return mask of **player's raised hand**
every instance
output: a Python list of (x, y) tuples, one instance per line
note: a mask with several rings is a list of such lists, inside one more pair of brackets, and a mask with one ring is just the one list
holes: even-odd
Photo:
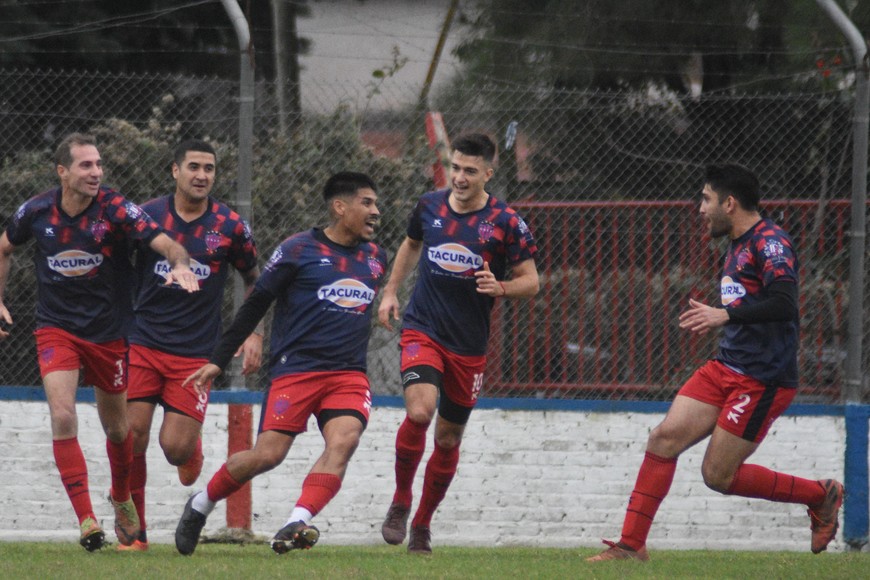
[(176, 283), (188, 292), (191, 293), (199, 291), (199, 284), (195, 275), (186, 264), (176, 264), (166, 277), (165, 285), (171, 285)]
[(477, 292), (494, 297), (504, 296), (506, 292), (503, 284), (497, 280), (495, 276), (490, 269), (488, 261), (484, 261), (483, 268), (475, 272), (477, 284)]
[(380, 324), (392, 332), (394, 329), (391, 320), (399, 321), (399, 304), (397, 295), (394, 293), (385, 291), (382, 295), (380, 304), (378, 310), (378, 317)]
[(222, 373), (221, 369), (216, 365), (211, 363), (207, 363), (188, 377), (182, 384), (182, 387), (186, 387), (190, 383), (199, 397), (207, 395), (209, 387), (214, 379)]

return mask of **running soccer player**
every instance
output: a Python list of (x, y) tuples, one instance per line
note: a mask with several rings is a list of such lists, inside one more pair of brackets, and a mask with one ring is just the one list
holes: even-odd
[[(191, 486), (199, 476), (203, 463), (201, 431), (208, 403), (208, 385), (201, 395), (181, 386), (184, 379), (205, 364), (220, 336), (223, 296), (230, 265), (238, 270), (249, 294), (259, 274), (255, 246), (249, 227), (236, 212), (209, 195), (215, 182), (216, 154), (212, 146), (201, 140), (188, 140), (179, 144), (174, 153), (172, 172), (176, 185), (175, 193), (146, 202), (142, 207), (170, 236), (187, 250), (191, 257), (191, 267), (199, 282), (201, 292), (187, 294), (164, 284), (169, 266), (163, 256), (146, 247), (139, 249), (137, 257), (138, 298), (135, 305), (135, 321), (130, 337), (130, 363), (128, 401), (128, 417), (133, 433), (133, 461), (130, 487), (140, 524), (139, 538), (130, 546), (119, 545), (120, 550), (148, 550), (145, 513), (146, 455), (156, 404), (162, 404), (164, 412), (158, 441), (168, 462), (177, 467), (181, 484)], [(260, 367), (263, 331), (260, 327), (246, 339), (241, 350), (244, 355), (242, 372), (247, 375)]]
[[(398, 250), (389, 281), (385, 286), (378, 314), (380, 322), (392, 331), (391, 319), (399, 320), (398, 289), (419, 262), (418, 277), (403, 320), (400, 343), (402, 380), (407, 415), (397, 433), (395, 473), (396, 489), (381, 532), (389, 544), (400, 544), (405, 540), (412, 499), (412, 481), (424, 453), (426, 433), (437, 409), (433, 452), (427, 464), (421, 500), (412, 522), (408, 548), (409, 553), (431, 554), (430, 521), (455, 475), (459, 459), (459, 447), (467, 421), (482, 389), (491, 312), (495, 298), (532, 298), (539, 290), (539, 279), (533, 257), (537, 250), (531, 231), (516, 212), (484, 190), (494, 171), (495, 144), (484, 134), (461, 135), (452, 145), (450, 176), (452, 188), (427, 193), (419, 200), (411, 216), (406, 238)], [(508, 265), (512, 273), (511, 280), (504, 280)]]
[(679, 454), (711, 435), (701, 469), (705, 485), (722, 494), (807, 505), (811, 523), (811, 552), (824, 552), (838, 530), (838, 513), (844, 497), (844, 485), (832, 479), (808, 480), (745, 462), (759, 446), (774, 421), (785, 411), (795, 396), (798, 383), (797, 355), (799, 332), (798, 288), (798, 261), (791, 238), (778, 226), (759, 214), (760, 188), (756, 175), (738, 165), (714, 165), (706, 168), (705, 185), (701, 194), (700, 213), (712, 238), (730, 237), (720, 282), (722, 307), (713, 307), (690, 298), (688, 309), (680, 315), (680, 327), (698, 335), (723, 326), (718, 356), (698, 369), (677, 394), (664, 420), (651, 433), (625, 516), (621, 538), (618, 542), (604, 541), (610, 548), (586, 560), (594, 562), (630, 559), (647, 561), (646, 540), (658, 507), (669, 491)]
[[(56, 170), (62, 185), (32, 198), (19, 207), (0, 239), (0, 317), (10, 326), (13, 320), (2, 299), (10, 271), (12, 251), (32, 238), (37, 242), (34, 258), (38, 292), (36, 342), (40, 369), (50, 413), (54, 455), (60, 476), (80, 524), (80, 544), (89, 552), (103, 547), (105, 536), (93, 511), (89, 490), (87, 466), (77, 438), (78, 430), (75, 399), (81, 367), (85, 383), (94, 384), (98, 414), (106, 435), (111, 477), (110, 499), (115, 513), (115, 531), (121, 544), (132, 545), (139, 532), (139, 520), (130, 495), (129, 478), (132, 455), (132, 436), (126, 413), (128, 347), (122, 325), (129, 302), (121, 299), (129, 286), (123, 277), (131, 271), (126, 250), (129, 240), (141, 241), (168, 260), (167, 285), (177, 284), (185, 293), (198, 291), (197, 279), (189, 267), (189, 258), (185, 249), (170, 239), (143, 210), (112, 189), (101, 186), (103, 172), (100, 155), (92, 136), (74, 133), (62, 140), (55, 153)], [(0, 330), (0, 340), (7, 338), (10, 332)]]
[(305, 431), (309, 417), (315, 415), (326, 447), (303, 482), (302, 492), (285, 526), (271, 540), (271, 548), (278, 554), (312, 547), (319, 538), (319, 530), (309, 523), (338, 492), (350, 460), (359, 443), (370, 414), (371, 397), (365, 368), (374, 298), (386, 270), (386, 253), (371, 240), (379, 220), (374, 182), (364, 174), (343, 171), (329, 178), (323, 191), (332, 222), (324, 229), (315, 228), (289, 237), (275, 250), (250, 296), (246, 300), (207, 363), (187, 379), (200, 395), (228, 363), (233, 353), (267, 311), (272, 301), (276, 301), (271, 338), (271, 384), (264, 397), (258, 436), (253, 449), (233, 454), (211, 479), (205, 491), (192, 495), (185, 507), (174, 537), (180, 554), (193, 554), (203, 527), (216, 502), (228, 497), (257, 475), (273, 469), (283, 461), (297, 436)]

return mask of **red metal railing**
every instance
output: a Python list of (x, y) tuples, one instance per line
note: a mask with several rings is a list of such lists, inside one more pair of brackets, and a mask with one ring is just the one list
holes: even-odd
[[(698, 337), (678, 329), (677, 318), (691, 296), (712, 303), (718, 298), (719, 260), (725, 248), (723, 240), (710, 240), (704, 233), (695, 202), (521, 202), (512, 204), (533, 228), (540, 251), (537, 262), (542, 282), (541, 292), (528, 303), (499, 302), (494, 312), (488, 374), (489, 394), (532, 394), (543, 396), (608, 398), (668, 398), (701, 362), (716, 353), (717, 335)], [(839, 395), (845, 342), (844, 315), (847, 279), (847, 233), (850, 211), (849, 200), (830, 201), (820, 215), (818, 201), (767, 201), (763, 208), (794, 237), (800, 259), (802, 331), (800, 358), (802, 381), (801, 394), (829, 401)]]

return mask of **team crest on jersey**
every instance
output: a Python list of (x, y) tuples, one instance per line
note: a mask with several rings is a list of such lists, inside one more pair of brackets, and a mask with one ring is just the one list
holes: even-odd
[(751, 254), (748, 249), (744, 249), (738, 254), (737, 259), (737, 269), (741, 270), (747, 266), (752, 260)]
[[(207, 279), (211, 273), (210, 266), (202, 264), (191, 258), (189, 267), (199, 281)], [(154, 273), (160, 277), (167, 278), (172, 269), (168, 261), (164, 259), (157, 262), (154, 267)]]
[(420, 343), (412, 343), (402, 348), (404, 349), (402, 353), (405, 358), (414, 359), (418, 357), (420, 352)]
[(283, 417), (291, 407), (291, 402), (288, 395), (281, 395), (273, 402), (271, 411), (272, 419), (277, 420), (282, 419)]
[(61, 274), (66, 277), (77, 277), (87, 275), (93, 270), (97, 269), (103, 263), (104, 257), (102, 254), (92, 254), (79, 250), (67, 250), (46, 258), (50, 269)]
[(720, 288), (721, 296), (721, 303), (726, 306), (746, 295), (747, 292), (745, 287), (741, 284), (733, 279), (729, 276), (722, 277)]
[(373, 257), (369, 257), (367, 260), (368, 266), (372, 274), (375, 278), (379, 278), (383, 275), (384, 271), (383, 266), (377, 259)]
[(326, 300), (344, 308), (351, 309), (366, 305), (371, 304), (375, 296), (375, 292), (370, 288), (360, 281), (352, 278), (344, 278), (322, 287), (318, 289), (317, 293), (319, 300)]
[(483, 258), (460, 244), (451, 242), (434, 247), (428, 249), (428, 256), (429, 260), (448, 272), (459, 273), (480, 269), (483, 265)]
[(91, 228), (91, 232), (96, 242), (101, 243), (105, 235), (108, 230), (108, 226), (102, 219), (92, 224)]
[(216, 231), (212, 230), (207, 232), (205, 236), (205, 243), (209, 253), (213, 253), (219, 248), (221, 244), (222, 238), (221, 234)]
[(478, 226), (478, 235), (482, 241), (486, 241), (491, 238), (495, 228), (494, 224), (488, 221), (482, 221)]

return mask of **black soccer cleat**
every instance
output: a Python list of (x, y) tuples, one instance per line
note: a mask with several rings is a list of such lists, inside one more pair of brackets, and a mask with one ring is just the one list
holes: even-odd
[(206, 516), (192, 508), (193, 495), (189, 499), (186, 504), (182, 515), (176, 529), (175, 538), (175, 542), (178, 552), (184, 555), (192, 555), (197, 546), (201, 532), (206, 522)]
[(291, 550), (297, 549), (306, 550), (311, 548), (317, 543), (320, 534), (318, 529), (314, 526), (309, 526), (300, 520), (286, 525), (280, 530), (276, 534), (270, 542), (271, 548), (278, 554), (283, 554)]

